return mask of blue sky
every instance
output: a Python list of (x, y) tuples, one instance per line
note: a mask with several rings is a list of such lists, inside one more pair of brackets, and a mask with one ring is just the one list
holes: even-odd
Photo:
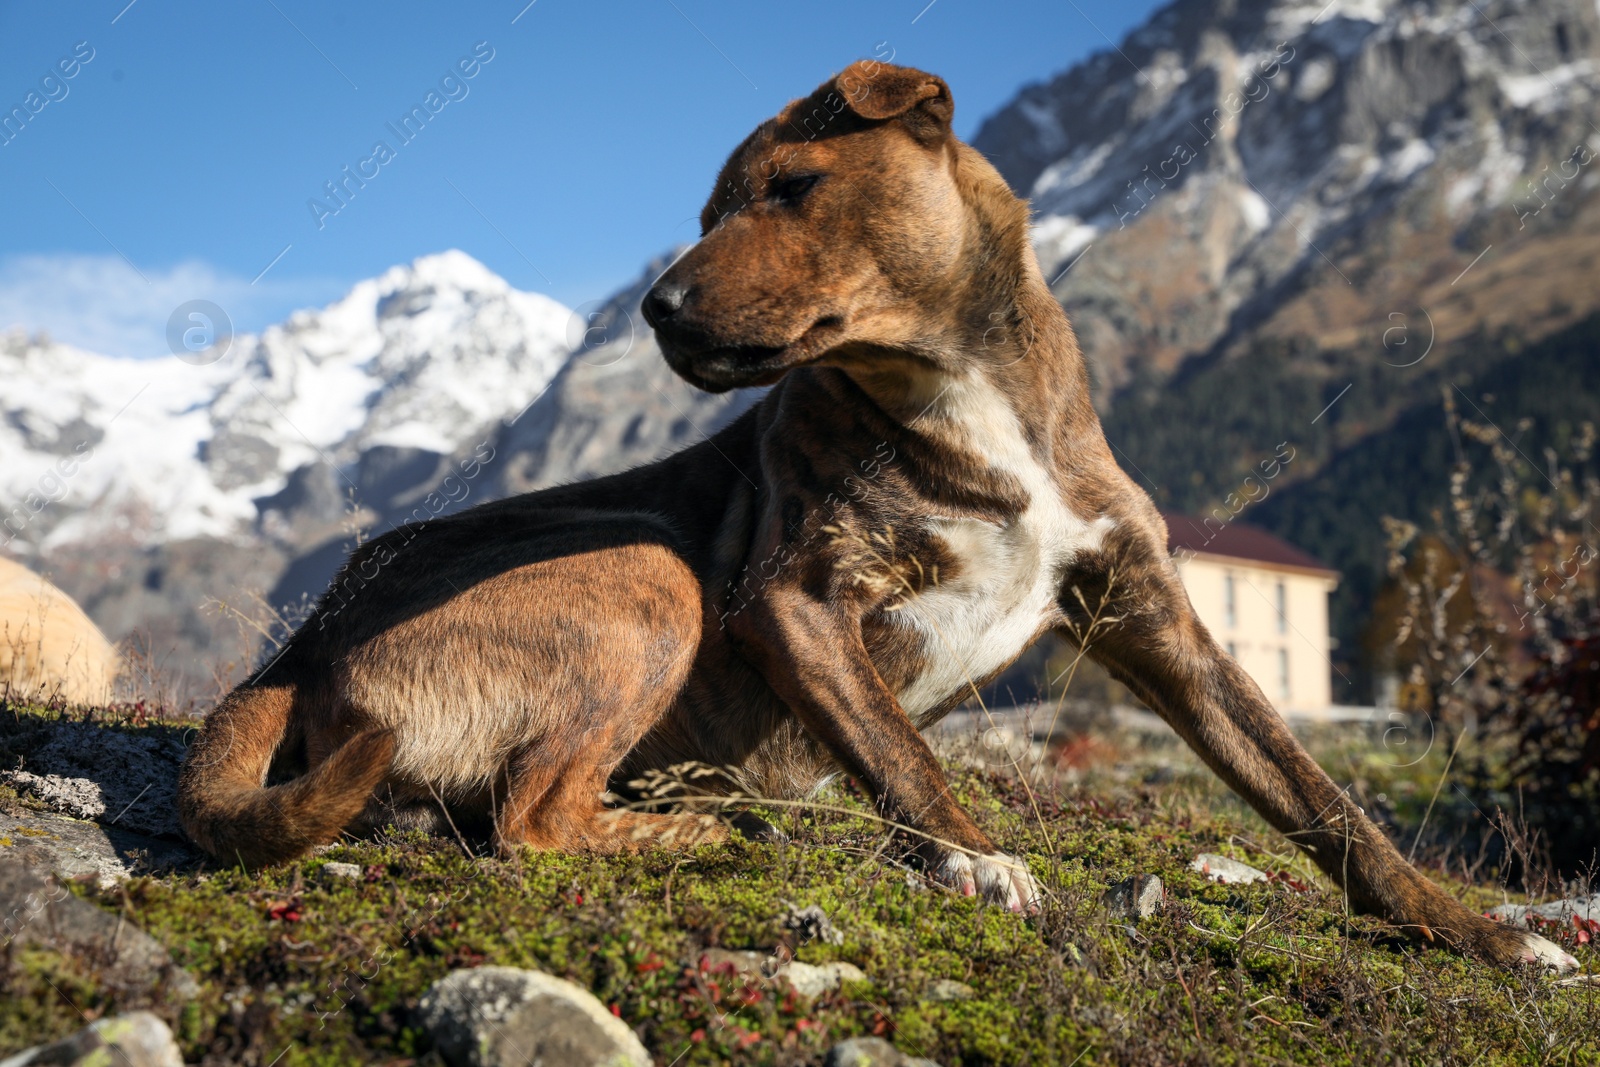
[[(156, 355), (168, 313), (188, 299), (211, 299), (228, 310), (238, 330), (256, 330), (402, 261), (451, 247), (463, 249), (521, 288), (545, 292), (571, 306), (602, 298), (635, 275), (650, 256), (696, 236), (695, 216), (726, 153), (758, 122), (854, 59), (875, 55), (940, 73), (954, 89), (957, 132), (967, 137), (1017, 90), (1117, 41), (1158, 6), (1149, 0), (822, 2), (791, 4), (678, 0), (512, 0), (478, 3), (144, 0), (0, 4), (0, 111), (32, 102), (39, 111), (0, 137), (0, 282), (0, 330), (19, 326), (114, 355)], [(331, 209), (323, 184), (368, 161), (380, 139), (395, 152), (335, 215), (311, 210), (312, 197)], [(445, 104), (406, 145), (389, 128), (432, 90)], [(441, 85), (463, 59), (473, 75)]]

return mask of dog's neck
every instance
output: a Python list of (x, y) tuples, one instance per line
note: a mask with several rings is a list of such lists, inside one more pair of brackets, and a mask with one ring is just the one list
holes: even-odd
[(1095, 422), (1086, 369), (1071, 326), (1043, 278), (1028, 238), (1026, 203), (1015, 198), (985, 162), (982, 170), (963, 184), (963, 199), (968, 206), (963, 269), (930, 302), (937, 308), (923, 318), (938, 326), (912, 344), (864, 352), (841, 363), (844, 370), (885, 413), (910, 429), (971, 450), (971, 435), (984, 429), (970, 424), (975, 401), (992, 410), (997, 399), (1014, 414), (1030, 449), (1045, 463), (1078, 429)]

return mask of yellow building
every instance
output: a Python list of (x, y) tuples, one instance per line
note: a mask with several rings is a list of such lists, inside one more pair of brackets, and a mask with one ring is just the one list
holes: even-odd
[(1168, 514), (1169, 549), (1197, 613), (1219, 643), (1242, 665), (1277, 708), (1286, 715), (1324, 716), (1333, 711), (1328, 597), (1338, 584), (1339, 574), (1308, 554), (1266, 531), (1234, 521)]

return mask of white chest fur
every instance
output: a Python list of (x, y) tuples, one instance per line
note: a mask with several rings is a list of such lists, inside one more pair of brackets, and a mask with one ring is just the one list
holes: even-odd
[(984, 456), (992, 467), (1017, 479), (1029, 493), (1029, 507), (1006, 525), (970, 518), (935, 518), (927, 529), (942, 539), (959, 564), (955, 574), (911, 598), (893, 617), (921, 635), (924, 666), (896, 695), (914, 721), (1013, 660), (1057, 610), (1056, 599), (1067, 563), (1082, 552), (1096, 550), (1112, 524), (1110, 518), (1084, 519), (1069, 510), (1055, 480), (1029, 447), (1021, 424), (1005, 397), (978, 374), (947, 384), (921, 418), (940, 438), (960, 441), (965, 449)]

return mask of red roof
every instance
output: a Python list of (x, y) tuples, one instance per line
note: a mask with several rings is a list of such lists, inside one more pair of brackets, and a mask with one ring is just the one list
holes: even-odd
[(1181, 549), (1191, 553), (1233, 558), (1266, 566), (1319, 572), (1334, 575), (1338, 573), (1318, 559), (1265, 530), (1236, 521), (1224, 522), (1218, 517), (1207, 518), (1164, 512), (1163, 516), (1168, 528), (1168, 550), (1176, 555)]

